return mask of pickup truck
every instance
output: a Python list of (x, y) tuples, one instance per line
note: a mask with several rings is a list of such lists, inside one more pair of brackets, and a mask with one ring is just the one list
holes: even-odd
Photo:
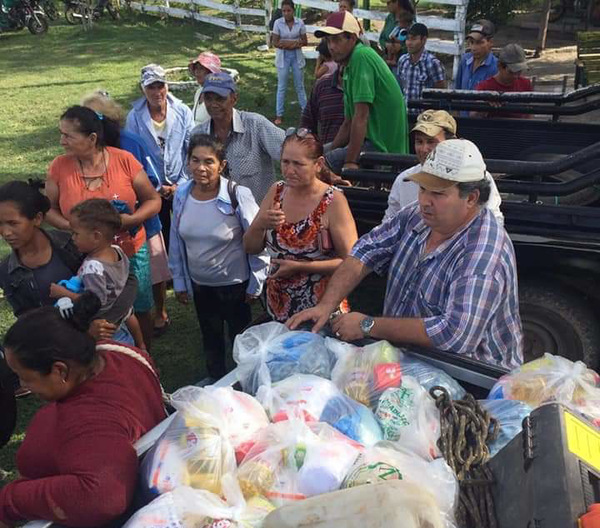
[[(492, 110), (487, 101), (501, 101), (503, 111), (552, 115), (552, 120), (457, 117), (458, 135), (478, 145), (503, 197), (502, 211), (505, 217), (505, 226), (515, 246), (519, 276), (520, 308), (525, 334), (525, 359), (530, 360), (547, 352), (585, 361), (592, 369), (600, 365), (600, 163), (600, 125), (559, 121), (560, 116), (571, 115), (600, 108), (600, 86), (593, 86), (562, 96), (555, 94), (517, 94), (479, 93), (443, 90), (427, 90), (420, 107), (481, 112)], [(344, 190), (361, 234), (380, 223), (387, 205), (388, 192), (398, 173), (417, 163), (416, 157), (379, 153), (362, 153), (358, 170), (344, 171), (344, 178), (360, 183)], [(571, 105), (581, 99), (587, 99), (583, 104)]]

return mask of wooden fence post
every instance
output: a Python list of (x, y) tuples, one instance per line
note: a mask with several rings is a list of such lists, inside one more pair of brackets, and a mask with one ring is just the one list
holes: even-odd
[(538, 42), (535, 53), (535, 57), (540, 57), (546, 46), (547, 34), (549, 24), (549, 20), (551, 9), (551, 0), (545, 0), (542, 11), (542, 14), (540, 22), (540, 26), (538, 34)]

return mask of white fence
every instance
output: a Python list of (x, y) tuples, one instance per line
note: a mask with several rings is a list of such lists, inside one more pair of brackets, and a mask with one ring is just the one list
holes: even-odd
[[(264, 8), (244, 8), (239, 6), (239, 0), (235, 0), (234, 4), (226, 4), (212, 0), (176, 0), (176, 4), (185, 4), (189, 6), (187, 9), (170, 7), (170, 0), (160, 0), (165, 3), (149, 3), (131, 2), (132, 8), (144, 12), (155, 12), (179, 18), (187, 18), (219, 26), (224, 28), (263, 33), (268, 37), (268, 26), (272, 12), (272, 0), (265, 0)], [(418, 21), (424, 24), (431, 30), (441, 31), (448, 34), (448, 38), (429, 38), (427, 44), (427, 49), (433, 52), (445, 54), (454, 56), (453, 78), (456, 74), (460, 58), (464, 51), (465, 37), (465, 28), (468, 0), (428, 0), (428, 5), (435, 4), (453, 7), (455, 11), (454, 18), (447, 18), (435, 16), (425, 16), (417, 14)], [(319, 9), (328, 12), (338, 11), (338, 2), (326, 0), (295, 0), (295, 4), (307, 7)], [(388, 13), (378, 11), (355, 9), (353, 14), (358, 18), (363, 20), (384, 21)], [(235, 16), (235, 21), (201, 13), (197, 11), (198, 7), (231, 14)], [(242, 23), (242, 16), (260, 17), (264, 19), (264, 25)], [(365, 32), (369, 39), (376, 42), (379, 37), (378, 33), (372, 32)], [(307, 32), (314, 32), (319, 26), (307, 26)]]

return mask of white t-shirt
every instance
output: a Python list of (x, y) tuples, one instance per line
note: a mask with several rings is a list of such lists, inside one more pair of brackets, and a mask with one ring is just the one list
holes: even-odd
[(217, 198), (205, 201), (198, 201), (190, 195), (187, 199), (183, 209), (179, 227), (179, 233), (184, 242), (187, 256), (187, 260), (190, 276), (193, 282), (200, 285), (215, 286), (222, 286), (236, 284), (249, 280), (249, 267), (247, 257), (242, 243), (243, 231), (237, 214), (227, 215), (217, 209)]
[[(396, 214), (403, 208), (417, 200), (418, 200), (419, 186), (415, 183), (411, 181), (406, 182), (402, 181), (407, 177), (417, 173), (421, 170), (422, 166), (419, 164), (400, 173), (395, 180), (388, 198), (388, 208), (386, 209), (382, 223), (388, 220)], [(494, 215), (500, 224), (504, 225), (504, 218), (500, 208), (502, 200), (494, 180), (490, 173), (486, 171), (486, 177), (490, 182), (491, 185), (490, 196), (486, 206)]]
[(204, 102), (200, 102), (200, 95), (201, 97), (203, 87), (201, 85), (197, 90), (194, 96), (194, 102), (192, 110), (194, 120), (196, 125), (198, 125), (207, 121), (210, 120), (210, 116), (208, 113)]

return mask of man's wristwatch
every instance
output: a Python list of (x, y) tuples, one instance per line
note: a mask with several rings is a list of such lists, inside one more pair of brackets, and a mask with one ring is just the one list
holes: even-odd
[(369, 337), (372, 329), (375, 323), (375, 322), (374, 318), (368, 316), (364, 318), (363, 318), (361, 322), (360, 323), (360, 328), (364, 336), (365, 337)]

